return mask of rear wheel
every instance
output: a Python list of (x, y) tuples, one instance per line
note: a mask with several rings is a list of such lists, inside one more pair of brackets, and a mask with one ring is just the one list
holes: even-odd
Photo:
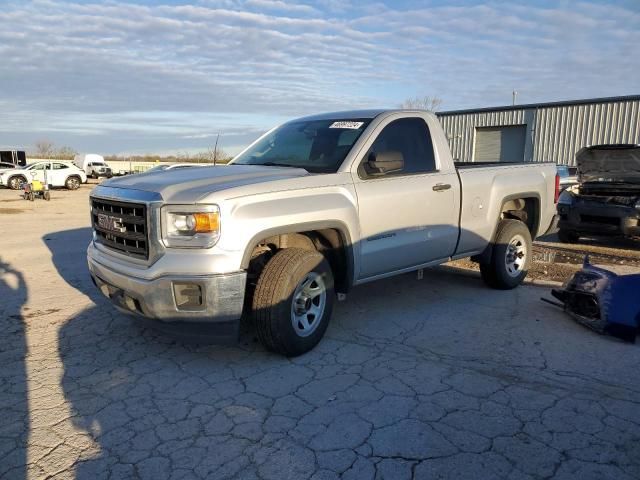
[(69, 176), (65, 182), (65, 187), (70, 190), (75, 190), (79, 188), (80, 186), (80, 178), (76, 176)]
[(519, 220), (507, 219), (499, 223), (498, 228), (492, 249), (491, 257), (488, 262), (480, 264), (480, 269), (483, 280), (490, 287), (503, 290), (512, 289), (519, 285), (526, 277), (531, 260), (532, 248), (532, 242), (530, 233), (526, 225)]
[(560, 242), (565, 243), (578, 243), (579, 239), (579, 235), (575, 232), (562, 229), (558, 231), (557, 235)]
[(50, 193), (48, 190), (44, 192), (43, 195), (44, 200), (49, 201), (50, 199)]
[(334, 303), (334, 281), (331, 269), (326, 259), (318, 252), (295, 248), (290, 248), (279, 251), (271, 258), (261, 273), (254, 293), (252, 307), (258, 339), (269, 350), (288, 356), (300, 355), (312, 349), (320, 340), (328, 327)]
[(8, 184), (9, 188), (13, 189), (11, 190), (16, 190), (20, 189), (22, 184), (26, 182), (26, 178), (22, 176), (14, 176), (9, 179)]

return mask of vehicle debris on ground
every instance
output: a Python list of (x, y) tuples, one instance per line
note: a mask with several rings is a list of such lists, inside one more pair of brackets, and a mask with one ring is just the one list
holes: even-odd
[(605, 268), (593, 265), (589, 261), (587, 256), (582, 267), (572, 278), (568, 280), (562, 288), (552, 290), (552, 295), (563, 303), (559, 304), (543, 298), (547, 302), (561, 306), (568, 313), (579, 323), (599, 333), (611, 335), (630, 342), (635, 342), (640, 322), (640, 274), (634, 273), (629, 273), (630, 269), (623, 267), (613, 267)]

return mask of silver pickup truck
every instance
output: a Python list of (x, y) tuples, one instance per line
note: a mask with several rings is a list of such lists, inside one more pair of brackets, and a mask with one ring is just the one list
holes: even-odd
[(270, 350), (294, 357), (311, 349), (320, 341), (328, 325), (336, 297), (343, 297), (353, 286), (468, 256), (479, 262), (483, 280), (491, 287), (510, 290), (522, 282), (532, 257), (532, 239), (553, 229), (559, 185), (555, 165), (536, 163), (454, 164), (445, 135), (435, 115), (423, 111), (387, 110), (339, 112), (297, 119), (270, 130), (238, 155), (229, 165), (154, 172), (106, 181), (90, 194), (93, 239), (88, 248), (88, 267), (97, 286), (121, 310), (153, 319), (159, 325), (171, 325), (184, 330), (192, 324), (206, 324), (221, 337), (236, 337), (242, 313), (253, 319), (258, 338)]

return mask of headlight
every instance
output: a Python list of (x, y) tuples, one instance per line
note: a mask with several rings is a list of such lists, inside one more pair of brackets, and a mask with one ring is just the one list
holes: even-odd
[(220, 213), (218, 205), (188, 206), (166, 206), (162, 208), (162, 226), (163, 242), (167, 247), (188, 248), (209, 248), (215, 245), (220, 235)]
[(635, 205), (635, 208), (638, 210), (640, 210), (640, 200), (638, 200)]

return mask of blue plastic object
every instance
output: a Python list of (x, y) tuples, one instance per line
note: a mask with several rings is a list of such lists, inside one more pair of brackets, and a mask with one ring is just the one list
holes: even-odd
[(610, 334), (628, 341), (634, 341), (640, 324), (640, 274), (621, 274), (599, 267), (591, 265), (587, 256), (581, 269), (560, 289), (552, 289), (552, 295), (563, 302), (565, 310), (569, 313), (580, 323), (601, 333)]

